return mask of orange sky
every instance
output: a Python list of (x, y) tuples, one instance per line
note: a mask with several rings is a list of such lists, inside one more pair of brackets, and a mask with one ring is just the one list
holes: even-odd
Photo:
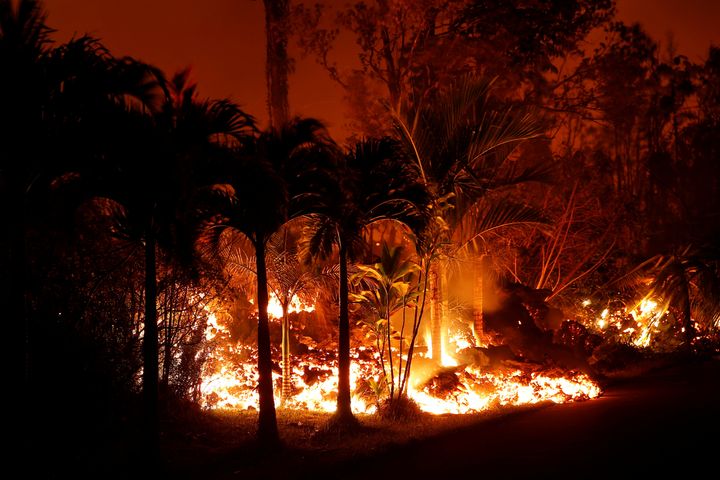
[[(266, 122), (264, 80), (264, 16), (262, 0), (45, 0), (50, 25), (57, 30), (56, 39), (65, 40), (75, 34), (88, 33), (102, 39), (115, 55), (130, 55), (156, 65), (169, 74), (190, 65), (202, 95), (214, 97), (231, 97), (262, 122)], [(629, 22), (640, 21), (656, 39), (664, 40), (672, 31), (679, 51), (698, 61), (703, 58), (710, 43), (720, 44), (720, 0), (618, 0), (619, 19)], [(336, 134), (344, 133), (342, 93), (313, 61), (297, 59), (296, 72), (291, 78), (290, 102), (293, 113), (317, 117), (325, 121)], [(329, 3), (346, 3), (341, 0), (325, 0)]]

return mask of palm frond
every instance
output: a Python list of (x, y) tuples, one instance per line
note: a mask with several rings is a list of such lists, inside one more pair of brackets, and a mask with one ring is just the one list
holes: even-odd
[(716, 265), (717, 260), (713, 253), (706, 250), (686, 246), (671, 254), (658, 254), (644, 261), (608, 284), (626, 290), (637, 291), (643, 295), (655, 297), (688, 313), (705, 328), (717, 329), (720, 316), (720, 274)]
[(547, 219), (539, 210), (529, 205), (515, 203), (506, 198), (490, 202), (483, 202), (476, 204), (472, 210), (466, 214), (463, 218), (455, 240), (459, 242), (459, 250), (471, 249), (478, 252), (484, 251), (481, 244), (485, 236), (500, 229), (523, 226), (542, 226), (547, 224)]
[(485, 112), (473, 125), (474, 130), (471, 144), (469, 145), (467, 159), (467, 166), (476, 169), (486, 156), (495, 151), (503, 150), (503, 155), (499, 157), (504, 160), (520, 143), (541, 136), (543, 132), (542, 125), (538, 119), (538, 115), (531, 111), (516, 110), (511, 107), (505, 107), (504, 109)]

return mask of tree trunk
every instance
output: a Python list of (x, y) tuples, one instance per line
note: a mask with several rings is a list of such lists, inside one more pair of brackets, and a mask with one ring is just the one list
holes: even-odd
[(685, 338), (685, 348), (688, 352), (692, 350), (692, 341), (695, 336), (695, 330), (692, 323), (691, 308), (689, 294), (686, 289), (686, 296), (683, 302), (683, 323)]
[(440, 314), (441, 323), (440, 324), (440, 335), (443, 351), (447, 351), (449, 347), (449, 324), (450, 320), (449, 309), (449, 298), (448, 275), (448, 268), (445, 266), (439, 265), (439, 286)]
[(259, 239), (255, 244), (257, 276), (258, 333), (258, 367), (259, 377), (258, 381), (259, 401), (259, 416), (257, 437), (262, 447), (273, 449), (280, 445), (273, 392), (271, 345), (270, 341), (269, 324), (267, 309), (268, 305), (267, 274), (265, 260), (265, 243)]
[[(1, 305), (7, 309), (6, 326), (9, 330), (11, 354), (14, 358), (11, 367), (12, 374), (11, 386), (17, 379), (17, 384), (22, 384), (23, 388), (20, 399), (21, 403), (21, 414), (23, 419), (29, 419), (32, 409), (30, 401), (36, 396), (33, 394), (32, 343), (30, 319), (28, 315), (26, 291), (27, 285), (27, 276), (25, 206), (22, 182), (10, 176), (11, 181), (17, 182), (8, 186), (9, 196), (2, 196), (3, 212), (9, 221), (9, 250), (2, 253), (8, 257), (2, 259), (3, 265), (7, 260), (9, 269), (3, 283), (7, 290), (7, 305), (4, 300)], [(23, 448), (28, 448), (35, 439), (30, 436), (31, 429), (23, 428)]]
[(347, 254), (345, 243), (341, 241), (339, 249), (340, 275), (339, 294), (338, 350), (338, 391), (336, 416), (340, 419), (353, 417), (351, 406), (350, 369), (350, 331), (348, 305), (348, 287)]
[(289, 340), (290, 338), (290, 324), (288, 312), (288, 299), (283, 303), (282, 332), (282, 399), (284, 403), (291, 396), (292, 384), (291, 373)]
[(431, 268), (429, 274), (430, 303), (432, 358), (439, 363), (442, 363), (443, 343), (443, 338), (444, 320), (442, 314), (441, 287), (441, 276), (437, 262)]
[(157, 316), (156, 243), (151, 220), (145, 229), (145, 297), (144, 308), (145, 312), (143, 342), (143, 390), (147, 451), (151, 461), (155, 460), (159, 451), (158, 410), (158, 337)]
[(485, 295), (487, 286), (485, 280), (487, 273), (488, 264), (486, 255), (482, 255), (479, 264), (475, 269), (474, 273), (473, 294), (473, 331), (477, 346), (485, 346), (483, 319), (484, 319)]
[(287, 51), (288, 37), (287, 33), (289, 12), (289, 0), (264, 0), (266, 24), (266, 71), (267, 97), (270, 126), (278, 131), (289, 119), (288, 85), (288, 78), (290, 67)]
[(172, 366), (172, 344), (171, 340), (172, 334), (172, 323), (173, 319), (171, 306), (167, 306), (165, 314), (165, 325), (163, 359), (162, 382), (161, 387), (163, 396), (166, 402), (169, 391), (169, 378)]

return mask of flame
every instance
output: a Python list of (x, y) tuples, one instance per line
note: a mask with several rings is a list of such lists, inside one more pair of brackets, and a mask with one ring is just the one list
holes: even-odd
[[(418, 376), (414, 372), (407, 394), (426, 412), (433, 414), (459, 414), (483, 411), (497, 406), (531, 404), (546, 401), (558, 403), (595, 398), (601, 394), (600, 388), (585, 375), (535, 371), (528, 372), (517, 369), (489, 372), (473, 366), (449, 368), (457, 381), (457, 386), (448, 392), (436, 392), (426, 385), (418, 385)], [(226, 345), (223, 349), (215, 349), (206, 363), (200, 387), (201, 405), (205, 408), (220, 408), (241, 410), (258, 409), (257, 380), (257, 355), (253, 347), (244, 345)], [(294, 395), (282, 404), (284, 408), (315, 411), (332, 412), (336, 410), (337, 362), (334, 354), (318, 349), (313, 349), (293, 360)], [(352, 350), (351, 377), (351, 390), (356, 393), (353, 398), (352, 405), (354, 413), (372, 413), (376, 411), (378, 397), (370, 390), (382, 382), (376, 354), (363, 346)], [(227, 333), (214, 315), (207, 328), (222, 335)], [(443, 364), (451, 363), (457, 365), (457, 360), (448, 355), (443, 358)], [(280, 386), (280, 374), (273, 371), (273, 385)], [(276, 388), (275, 402), (281, 404), (280, 389)], [(451, 343), (464, 347), (462, 339), (451, 339)], [(359, 393), (359, 384), (364, 384), (364, 394)], [(244, 361), (232, 361), (241, 357)]]
[[(282, 303), (274, 293), (270, 292), (268, 300), (268, 304), (267, 311), (270, 318), (281, 319), (283, 315)], [(314, 304), (305, 304), (294, 294), (288, 306), (288, 313), (311, 312), (315, 310)], [(252, 298), (249, 303), (253, 304), (255, 303)]]
[[(483, 411), (496, 406), (531, 404), (548, 401), (558, 403), (596, 398), (601, 392), (600, 388), (584, 374), (561, 376), (538, 372), (525, 372), (516, 369), (500, 373), (485, 372), (473, 367), (468, 367), (457, 372), (460, 382), (457, 388), (442, 397), (426, 388), (411, 387), (407, 393), (420, 407), (423, 411), (434, 414), (461, 414)], [(219, 363), (217, 371), (204, 377), (201, 386), (202, 406), (206, 408), (221, 408), (242, 410), (257, 409), (258, 397), (255, 388), (257, 381), (257, 369), (254, 355), (252, 360), (232, 367), (226, 363)], [(292, 409), (331, 412), (336, 410), (337, 362), (324, 360), (322, 352), (315, 352), (298, 359), (293, 366), (297, 393), (282, 406)], [(379, 380), (376, 362), (359, 358), (358, 352), (354, 350), (351, 368), (351, 389), (356, 392), (359, 378)], [(355, 395), (352, 404), (354, 413), (374, 413), (376, 405), (364, 397)], [(320, 372), (316, 380), (308, 382), (307, 370)], [(279, 374), (273, 373), (274, 384), (279, 384)], [(276, 404), (282, 403), (278, 391), (275, 398)]]
[(457, 360), (448, 353), (446, 348), (442, 348), (441, 357), (441, 365), (444, 366), (457, 366), (458, 364)]
[(631, 307), (625, 307), (612, 312), (607, 307), (600, 313), (600, 317), (596, 319), (596, 324), (599, 329), (614, 328), (622, 339), (639, 347), (648, 347), (657, 333), (660, 320), (667, 314), (667, 307), (662, 305), (659, 300), (647, 296)]
[[(293, 296), (288, 306), (288, 313), (311, 312), (315, 310), (314, 304), (305, 304), (299, 300), (297, 296)], [(269, 298), (268, 307), (268, 315), (274, 318), (282, 318), (282, 304), (274, 293), (271, 293)]]
[(547, 401), (558, 403), (583, 400), (599, 397), (601, 390), (586, 374), (574, 374), (569, 377), (561, 376), (553, 376), (536, 372), (527, 373), (520, 370), (510, 370), (504, 373), (489, 373), (473, 367), (469, 367), (460, 373), (461, 385), (445, 398), (431, 395), (427, 390), (418, 391), (411, 390), (410, 395), (419, 405), (422, 410), (434, 414), (443, 414), (447, 413), (460, 414), (479, 412), (495, 406), (534, 404)]
[[(449, 391), (434, 389), (414, 368), (407, 394), (426, 412), (434, 414), (458, 414), (483, 411), (497, 406), (531, 404), (546, 401), (557, 403), (595, 398), (601, 394), (600, 389), (587, 375), (555, 371), (545, 372), (537, 370), (525, 371), (516, 368), (488, 371), (472, 366), (458, 366), (458, 362), (448, 350), (454, 347), (454, 351), (474, 347), (474, 339), (460, 334), (450, 334), (447, 343), (442, 345), (441, 366), (432, 361), (432, 343), (428, 335), (424, 338), (428, 351), (417, 354), (433, 369), (451, 376), (454, 383)], [(243, 410), (258, 408), (258, 394), (256, 388), (258, 379), (257, 356), (254, 346), (231, 344), (229, 330), (210, 308), (206, 307), (209, 316), (204, 338), (216, 344), (204, 365), (200, 389), (201, 407)], [(292, 368), (293, 395), (282, 403), (280, 396), (281, 373), (273, 371), (276, 404), (291, 409), (332, 412), (336, 410), (337, 372), (337, 360), (334, 352), (311, 348), (305, 354), (293, 357)], [(360, 346), (351, 350), (351, 389), (355, 393), (352, 403), (354, 413), (372, 413), (377, 410), (378, 386), (382, 384), (377, 352), (372, 349)], [(271, 295), (268, 308), (269, 316), (276, 318), (282, 317), (282, 307), (276, 296)], [(294, 296), (288, 312), (313, 311), (315, 305), (305, 305)]]
[(424, 336), (424, 340), (427, 350), (425, 354), (426, 359), (427, 358), (431, 358), (433, 357), (432, 344), (432, 337), (430, 332), (428, 331), (427, 330)]
[[(258, 377), (256, 352), (247, 345), (231, 349), (229, 353), (240, 354), (249, 354), (250, 360), (234, 365), (221, 358), (215, 358), (208, 362), (215, 371), (203, 376), (200, 388), (201, 396), (201, 405), (205, 408), (221, 408), (239, 410), (258, 409), (258, 395), (256, 388)], [(332, 412), (336, 409), (335, 393), (337, 388), (337, 365), (335, 361), (326, 359), (324, 353), (315, 351), (298, 358), (293, 367), (293, 378), (296, 382), (296, 393), (292, 398), (285, 402), (284, 407), (293, 409)], [(359, 378), (366, 378), (368, 362), (359, 361), (357, 350), (351, 365), (351, 389), (356, 390)], [(354, 413), (372, 413), (374, 406), (366, 403), (362, 398), (354, 398), (353, 409)], [(277, 385), (280, 381), (280, 375), (273, 371), (273, 382)], [(280, 392), (276, 389), (275, 404), (281, 404)]]
[(218, 322), (217, 317), (214, 313), (210, 312), (208, 315), (208, 319), (206, 328), (205, 333), (205, 339), (209, 341), (213, 339), (220, 331), (224, 331), (224, 326), (219, 325)]

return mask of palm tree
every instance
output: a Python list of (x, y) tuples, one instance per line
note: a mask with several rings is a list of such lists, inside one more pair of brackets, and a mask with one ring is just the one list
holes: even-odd
[[(294, 298), (311, 303), (318, 289), (327, 287), (328, 282), (337, 277), (335, 270), (331, 268), (318, 268), (303, 262), (298, 247), (302, 225), (297, 222), (290, 221), (281, 227), (279, 231), (271, 237), (267, 244), (266, 251), (268, 274), (268, 284), (282, 308), (281, 328), (282, 334), (281, 344), (282, 356), (282, 386), (281, 397), (283, 402), (287, 401), (292, 393), (292, 372), (290, 354), (290, 322), (289, 309)], [(227, 251), (220, 255), (224, 260), (225, 267), (236, 278), (245, 278), (256, 275), (254, 256), (247, 255), (244, 246), (229, 240), (225, 245)]]
[[(49, 30), (45, 24), (45, 14), (37, 1), (26, 0), (18, 2), (0, 0), (0, 105), (0, 214), (8, 230), (0, 241), (2, 252), (0, 262), (7, 278), (5, 292), (1, 298), (12, 352), (18, 353), (11, 361), (11, 383), (22, 385), (21, 400), (22, 415), (31, 410), (32, 364), (32, 350), (31, 325), (27, 304), (28, 266), (26, 238), (30, 219), (29, 193), (35, 193), (43, 183), (50, 158), (49, 126), (43, 122), (42, 113), (50, 102), (52, 84), (47, 77), (46, 68), (49, 49)], [(31, 438), (25, 433), (22, 446), (29, 449)]]
[(209, 244), (216, 250), (221, 233), (229, 229), (237, 231), (249, 239), (255, 251), (257, 286), (258, 334), (259, 406), (258, 439), (265, 448), (276, 448), (279, 444), (279, 439), (273, 393), (271, 349), (267, 311), (268, 299), (267, 243), (288, 219), (305, 213), (317, 196), (312, 190), (316, 182), (313, 164), (333, 155), (334, 146), (321, 123), (313, 119), (298, 119), (285, 124), (280, 130), (270, 129), (261, 133), (242, 146), (224, 167), (223, 172), (211, 189), (217, 202), (207, 209)]
[(292, 374), (290, 354), (290, 326), (289, 308), (292, 301), (296, 298), (312, 302), (312, 295), (320, 288), (326, 287), (329, 282), (336, 277), (332, 268), (321, 269), (303, 262), (298, 249), (298, 235), (300, 231), (287, 223), (278, 234), (271, 238), (268, 247), (268, 264), (270, 268), (270, 285), (282, 308), (281, 328), (282, 334), (281, 344), (282, 358), (282, 391), (281, 395), (283, 402), (287, 401), (292, 393)]
[(29, 142), (32, 132), (37, 136), (44, 132), (41, 115), (49, 94), (44, 74), (49, 30), (45, 25), (45, 14), (37, 2), (25, 0), (16, 5), (9, 0), (1, 0), (0, 5), (0, 63), (4, 72), (0, 77), (0, 103), (3, 107), (0, 113), (0, 200), (3, 206), (2, 215), (9, 228), (9, 238), (1, 241), (9, 241), (1, 262), (8, 267), (9, 284), (8, 301), (5, 310), (8, 319), (6, 323), (12, 328), (11, 341), (23, 355), (13, 365), (18, 384), (24, 383), (23, 394), (27, 393), (29, 378), (29, 327), (26, 312), (26, 261), (25, 239), (27, 218), (25, 194), (33, 179), (44, 166), (38, 163), (48, 158), (37, 151), (44, 142)]
[(680, 320), (685, 338), (685, 349), (690, 350), (697, 331), (693, 323), (693, 318), (708, 331), (717, 330), (720, 325), (720, 273), (717, 252), (686, 246), (671, 254), (658, 254), (641, 263), (615, 282), (640, 290), (648, 297), (662, 300), (666, 308), (676, 311), (676, 317)]
[(494, 80), (471, 77), (464, 77), (434, 97), (406, 112), (395, 112), (394, 120), (396, 132), (418, 168), (423, 183), (432, 195), (436, 226), (429, 230), (431, 237), (424, 242), (425, 256), (436, 259), (430, 273), (430, 304), (433, 356), (440, 361), (445, 316), (447, 316), (447, 260), (462, 252), (484, 252), (477, 248), (486, 234), (511, 225), (535, 224), (543, 218), (530, 206), (514, 202), (509, 196), (498, 196), (497, 192), (508, 187), (531, 181), (547, 180), (549, 171), (545, 165), (534, 165), (520, 170), (508, 161), (517, 147), (527, 140), (541, 136), (541, 124), (534, 114), (493, 101), (490, 92)]
[[(182, 252), (189, 253), (188, 219), (189, 197), (195, 177), (202, 168), (202, 163), (221, 155), (228, 140), (241, 141), (254, 130), (253, 119), (229, 101), (200, 101), (195, 98), (193, 86), (187, 86), (187, 72), (180, 72), (169, 84), (158, 70), (138, 64), (145, 76), (145, 84), (154, 88), (153, 100), (135, 104), (122, 99), (122, 114), (115, 119), (113, 135), (106, 140), (110, 145), (106, 163), (92, 167), (92, 196), (109, 200), (117, 206), (111, 210), (116, 219), (116, 234), (130, 241), (143, 243), (145, 270), (145, 303), (143, 341), (143, 392), (149, 448), (156, 451), (158, 439), (158, 373), (157, 280), (158, 247), (164, 247), (165, 252), (173, 251), (172, 260), (178, 260)], [(136, 65), (124, 59), (120, 66)]]
[[(45, 17), (38, 1), (24, 0), (17, 2), (2, 0), (0, 4), (0, 62), (5, 73), (0, 80), (0, 90), (2, 109), (0, 130), (8, 136), (0, 141), (0, 156), (2, 163), (3, 204), (8, 206), (12, 233), (11, 246), (13, 285), (11, 314), (19, 318), (10, 324), (25, 327), (25, 349), (30, 342), (25, 305), (25, 234), (34, 214), (49, 204), (50, 184), (58, 188), (81, 176), (96, 192), (99, 185), (89, 178), (110, 177), (113, 170), (107, 161), (116, 154), (117, 137), (127, 132), (121, 127), (132, 115), (130, 106), (150, 105), (158, 88), (150, 67), (128, 59), (116, 59), (96, 40), (84, 36), (57, 47), (50, 45)], [(29, 375), (26, 349), (26, 383)], [(91, 169), (99, 175), (90, 175)]]
[(419, 232), (425, 226), (426, 210), (429, 199), (425, 190), (418, 180), (418, 173), (411, 162), (404, 158), (399, 144), (387, 137), (379, 140), (369, 139), (358, 142), (346, 155), (336, 171), (337, 190), (326, 190), (323, 202), (316, 205), (308, 230), (305, 247), (311, 256), (330, 257), (333, 246), (337, 246), (339, 262), (338, 380), (337, 408), (333, 422), (341, 426), (353, 426), (356, 422), (351, 406), (350, 369), (350, 328), (348, 306), (348, 263), (358, 258), (364, 248), (363, 234), (367, 227), (380, 220), (393, 220), (405, 223), (415, 232)]

